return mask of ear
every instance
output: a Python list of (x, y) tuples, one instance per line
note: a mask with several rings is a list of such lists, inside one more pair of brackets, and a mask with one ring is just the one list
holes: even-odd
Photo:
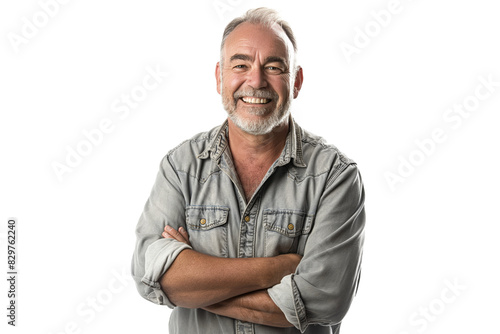
[(215, 72), (217, 87), (217, 91), (220, 95), (221, 93), (221, 71), (220, 64), (221, 63), (217, 62)]
[(294, 99), (298, 97), (299, 92), (302, 86), (303, 80), (303, 72), (301, 67), (299, 66), (295, 77), (294, 86), (294, 94), (293, 92)]

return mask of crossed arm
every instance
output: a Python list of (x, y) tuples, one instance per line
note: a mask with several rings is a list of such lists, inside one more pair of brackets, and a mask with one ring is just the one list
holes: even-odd
[[(160, 283), (163, 290), (172, 302), (178, 306), (189, 308), (202, 308), (210, 312), (240, 320), (276, 327), (292, 327), (282, 312), (271, 299), (265, 289), (279, 283), (282, 277), (294, 272), (301, 258), (298, 254), (285, 254), (269, 258), (218, 258), (187, 249), (181, 252), (167, 271), (162, 277)], [(161, 236), (189, 244), (189, 237), (186, 231), (181, 227), (178, 231), (167, 225)]]

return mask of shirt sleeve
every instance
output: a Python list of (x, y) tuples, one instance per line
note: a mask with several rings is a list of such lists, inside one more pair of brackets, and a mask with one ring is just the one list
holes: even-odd
[(270, 297), (286, 316), (287, 320), (303, 333), (306, 329), (311, 324), (330, 326), (340, 323), (347, 312), (356, 291), (359, 280), (364, 236), (365, 217), (364, 208), (364, 191), (362, 181), (356, 165), (352, 163), (339, 173), (333, 173), (326, 187), (316, 213), (314, 225), (311, 231), (305, 246), (304, 255), (295, 273), (284, 277), (280, 283), (268, 289)]
[(161, 162), (158, 174), (149, 198), (146, 203), (136, 228), (136, 245), (132, 261), (132, 275), (140, 295), (151, 302), (161, 305), (166, 305), (171, 308), (175, 306), (170, 301), (161, 288), (159, 281), (181, 251), (185, 249), (191, 249), (190, 245), (171, 239), (162, 238), (161, 234), (167, 224), (177, 229), (181, 226), (185, 227), (185, 199), (182, 193), (179, 179), (167, 156)]

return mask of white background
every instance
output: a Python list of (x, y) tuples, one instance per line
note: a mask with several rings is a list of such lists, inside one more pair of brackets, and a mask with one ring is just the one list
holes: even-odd
[[(299, 61), (304, 69), (305, 82), (298, 99), (294, 101), (292, 114), (302, 127), (321, 136), (359, 163), (366, 189), (367, 230), (361, 286), (342, 327), (342, 333), (414, 334), (419, 333), (493, 333), (497, 328), (499, 289), (498, 197), (500, 163), (498, 158), (500, 89), (499, 85), (459, 124), (448, 122), (442, 117), (456, 104), (472, 100), (481, 77), (500, 82), (499, 11), (491, 0), (458, 1), (400, 0), (399, 11), (379, 32), (372, 13), (387, 9), (390, 0), (325, 2), (221, 0), (217, 11), (214, 1), (119, 1), (75, 0), (59, 5), (58, 11), (44, 23), (40, 2), (32, 0), (2, 2), (0, 6), (1, 182), (0, 201), (2, 278), (6, 272), (6, 229), (8, 217), (18, 218), (18, 327), (7, 326), (7, 281), (0, 280), (1, 333), (55, 333), (166, 333), (170, 309), (147, 302), (138, 295), (128, 273), (135, 240), (134, 228), (152, 186), (161, 158), (181, 141), (220, 124), (226, 118), (215, 88), (214, 72), (222, 30), (229, 20), (249, 9), (263, 5), (278, 9), (295, 31), (299, 45)], [(68, 147), (75, 149), (85, 138), (83, 132), (97, 128), (103, 119), (110, 119), (114, 126), (79, 164), (59, 180), (53, 168), (54, 161), (65, 165)], [(111, 105), (141, 84), (148, 67), (168, 73), (162, 83), (122, 120)], [(385, 174), (398, 173), (399, 159), (411, 157), (419, 164), (391, 189)], [(25, 18), (32, 23), (35, 15), (44, 26), (17, 47), (11, 36), (22, 36)], [(438, 127), (447, 139), (419, 155), (416, 141), (427, 140)], [(341, 50), (342, 42), (354, 46), (357, 37), (358, 52), (348, 57)], [(361, 44), (358, 30), (373, 29), (366, 46)]]

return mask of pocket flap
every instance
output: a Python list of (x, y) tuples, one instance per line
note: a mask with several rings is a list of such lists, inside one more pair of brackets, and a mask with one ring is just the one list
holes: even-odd
[(218, 226), (224, 225), (227, 221), (229, 209), (230, 208), (218, 206), (188, 206), (186, 209), (186, 219), (187, 227), (191, 229), (202, 230), (206, 230), (211, 229)]
[(309, 233), (310, 229), (311, 229), (313, 216), (302, 211), (288, 210), (278, 210), (266, 209), (264, 213), (265, 230), (277, 232), (288, 237), (295, 237), (300, 235)]

